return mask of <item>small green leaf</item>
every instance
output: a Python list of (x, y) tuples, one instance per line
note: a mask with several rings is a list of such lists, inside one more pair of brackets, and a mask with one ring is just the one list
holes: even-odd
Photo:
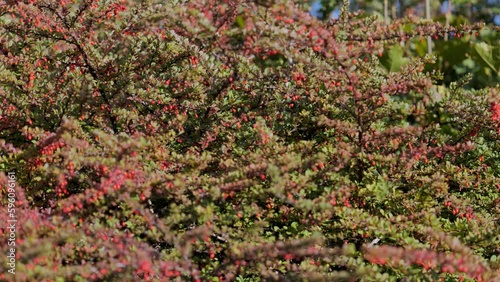
[(244, 18), (240, 15), (238, 15), (237, 17), (236, 15), (235, 21), (238, 27), (243, 29), (244, 27), (245, 29), (245, 22)]

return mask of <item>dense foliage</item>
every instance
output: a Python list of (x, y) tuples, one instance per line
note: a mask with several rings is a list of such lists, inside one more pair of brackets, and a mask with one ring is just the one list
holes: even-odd
[[(500, 278), (500, 226), (500, 87), (468, 88), (471, 75), (442, 86), (443, 74), (426, 70), (435, 58), (414, 56), (399, 60), (397, 46), (420, 36), (442, 37), (447, 31), (466, 35), (467, 40), (476, 41), (482, 25), (449, 27), (407, 19), (386, 24), (376, 18), (342, 10), (339, 20), (324, 22), (311, 17), (303, 7), (287, 1), (170, 1), (10, 0), (0, 8), (0, 132), (2, 180), (2, 206), (7, 206), (8, 171), (15, 172), (17, 202), (16, 275), (3, 271), (0, 278), (7, 281), (251, 281), (455, 281), (466, 279), (489, 282)], [(1, 255), (0, 262), (3, 270), (10, 258)], [(8, 214), (2, 209), (0, 220), (7, 223)], [(2, 243), (2, 254), (12, 248)]]

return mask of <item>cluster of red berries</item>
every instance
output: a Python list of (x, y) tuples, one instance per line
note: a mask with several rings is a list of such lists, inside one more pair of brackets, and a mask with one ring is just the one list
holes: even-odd
[(65, 146), (64, 142), (62, 141), (58, 141), (50, 144), (41, 148), (40, 152), (42, 155), (51, 156), (56, 150)]
[(469, 222), (473, 217), (474, 219), (475, 215), (471, 207), (467, 207), (465, 208), (465, 212), (460, 212), (460, 211), (459, 207), (452, 207), (452, 203), (449, 201), (445, 202), (444, 201), (444, 206), (449, 209), (450, 209), (453, 215), (457, 215), (462, 218), (466, 218)]
[[(496, 103), (498, 102), (493, 102), (491, 105), (490, 110), (492, 115), (491, 118), (492, 121), (499, 121), (500, 119), (500, 104)], [(500, 126), (498, 129), (499, 133), (500, 131)]]

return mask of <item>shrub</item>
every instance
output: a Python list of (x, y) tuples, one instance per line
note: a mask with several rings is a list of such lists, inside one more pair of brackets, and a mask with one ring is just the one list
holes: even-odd
[[(388, 46), (414, 37), (443, 34), (448, 28), (407, 18), (387, 25), (374, 18), (343, 10), (339, 21), (319, 22), (293, 2), (279, 1), (264, 5), (248, 1), (72, 1), (11, 1), (1, 9), (0, 49), (2, 168), (16, 174), (17, 253), (16, 281), (162, 281), (359, 280), (363, 281), (436, 280), (454, 281), (460, 277), (484, 282), (499, 279), (499, 176), (499, 88), (467, 89), (468, 76), (446, 87), (436, 84), (442, 74), (423, 71), (433, 57), (414, 58), (388, 73), (379, 62)], [(3, 175), (2, 205), (7, 206), (8, 177)], [(479, 30), (480, 24), (452, 29), (463, 32)], [(4, 271), (0, 279), (14, 282), (14, 276)], [(0, 262), (5, 266), (10, 259), (2, 255)], [(3, 211), (1, 220), (6, 223), (9, 215)], [(4, 254), (11, 248), (2, 244)]]

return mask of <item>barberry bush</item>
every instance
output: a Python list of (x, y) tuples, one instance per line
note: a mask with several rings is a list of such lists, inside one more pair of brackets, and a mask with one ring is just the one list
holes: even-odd
[[(435, 60), (432, 56), (415, 57), (394, 65), (397, 46), (414, 38), (432, 36), (437, 39), (448, 32), (475, 33), (484, 27), (480, 24), (452, 27), (407, 18), (387, 24), (375, 17), (348, 11), (346, 0), (338, 20), (321, 21), (310, 16), (302, 3), (290, 1), (171, 1), (9, 0), (0, 7), (0, 127), (2, 206), (7, 208), (8, 172), (16, 172), (16, 275), (7, 272), (9, 257), (1, 256), (1, 281), (465, 281), (497, 281), (500, 277), (500, 165), (500, 87), (469, 88), (470, 74), (447, 86), (439, 84), (443, 74), (425, 68)], [(4, 207), (0, 216), (3, 225), (10, 218)], [(2, 242), (7, 242), (8, 230), (2, 229)], [(2, 254), (13, 247), (1, 243)]]

